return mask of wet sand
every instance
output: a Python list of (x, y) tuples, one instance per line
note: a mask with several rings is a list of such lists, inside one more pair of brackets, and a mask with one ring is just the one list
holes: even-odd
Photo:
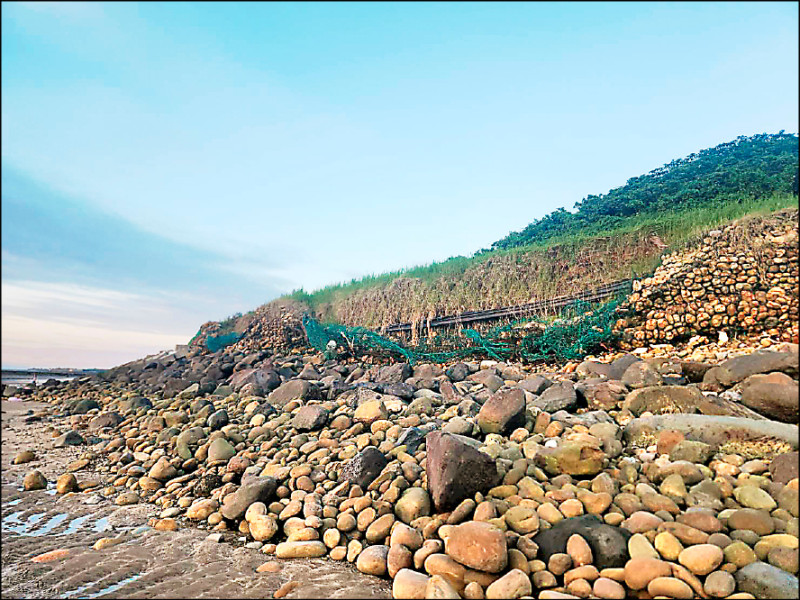
[[(389, 581), (359, 573), (352, 565), (324, 559), (281, 560), (242, 546), (235, 531), (224, 534), (232, 543), (219, 543), (206, 539), (209, 532), (186, 526), (172, 532), (155, 530), (146, 526), (148, 519), (157, 514), (157, 508), (149, 503), (120, 507), (98, 493), (101, 488), (61, 497), (53, 489), (22, 492), (22, 477), (32, 469), (39, 469), (53, 486), (58, 476), (66, 472), (66, 466), (87, 451), (87, 447), (52, 448), (52, 434), (46, 430), (49, 425), (66, 425), (67, 417), (46, 416), (40, 421), (25, 423), (26, 417), (50, 406), (39, 402), (4, 402), (2, 406), (2, 598), (268, 598), (290, 580), (298, 584), (285, 598), (390, 598)], [(39, 563), (31, 561), (32, 557), (58, 549), (68, 549), (65, 558)], [(13, 458), (22, 450), (34, 450), (38, 459), (26, 464), (12, 465)], [(98, 551), (91, 546), (100, 538), (119, 538), (122, 542)], [(280, 571), (257, 573), (254, 569), (266, 562), (276, 562)], [(89, 470), (75, 472), (79, 482), (99, 478)]]

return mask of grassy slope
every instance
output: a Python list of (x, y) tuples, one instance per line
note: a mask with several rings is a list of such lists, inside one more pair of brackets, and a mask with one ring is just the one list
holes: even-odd
[(292, 301), (308, 307), (322, 320), (376, 328), (396, 322), (413, 321), (439, 315), (525, 303), (533, 299), (565, 294), (634, 275), (648, 274), (657, 266), (661, 251), (650, 239), (654, 232), (673, 249), (703, 231), (744, 216), (768, 213), (797, 204), (797, 176), (798, 136), (781, 132), (740, 138), (674, 161), (634, 179), (602, 196), (590, 196), (575, 204), (575, 213), (558, 209), (470, 257), (455, 257), (441, 262), (363, 278), (329, 286), (311, 293), (300, 290), (258, 309)]
[(322, 320), (374, 327), (464, 311), (519, 304), (538, 298), (570, 293), (623, 278), (652, 272), (658, 264), (661, 251), (649, 239), (654, 232), (671, 248), (679, 246), (702, 232), (743, 216), (765, 214), (797, 205), (797, 197), (790, 194), (774, 194), (767, 197), (737, 202), (723, 202), (716, 206), (655, 215), (630, 217), (622, 226), (588, 235), (578, 233), (552, 238), (543, 243), (483, 253), (471, 258), (457, 257), (442, 262), (364, 278), (344, 284), (331, 285), (312, 293), (296, 292), (289, 297), (307, 304)]

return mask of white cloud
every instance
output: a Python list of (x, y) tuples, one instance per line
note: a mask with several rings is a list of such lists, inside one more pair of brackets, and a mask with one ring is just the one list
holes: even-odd
[(133, 294), (107, 289), (71, 284), (59, 284), (22, 280), (14, 282), (2, 282), (2, 306), (4, 311), (10, 309), (35, 309), (56, 302), (62, 305), (75, 305), (102, 308), (111, 308), (123, 302), (134, 301), (141, 298)]

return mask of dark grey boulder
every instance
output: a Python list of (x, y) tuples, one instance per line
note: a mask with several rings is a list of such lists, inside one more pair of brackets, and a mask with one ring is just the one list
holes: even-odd
[(277, 483), (275, 479), (271, 477), (249, 476), (243, 476), (241, 487), (234, 492), (225, 496), (221, 509), (221, 513), (225, 519), (236, 520), (242, 518), (250, 505), (256, 502), (263, 502), (267, 505), (277, 488)]
[(571, 381), (564, 381), (559, 383), (554, 384), (546, 389), (541, 395), (530, 403), (533, 407), (537, 408), (545, 412), (552, 413), (562, 410), (572, 410), (577, 408), (578, 400), (574, 385)]
[(633, 364), (641, 361), (641, 359), (632, 354), (626, 354), (610, 363), (610, 368), (608, 371), (608, 379), (622, 380), (623, 375), (628, 368)]
[(737, 570), (734, 575), (737, 583), (737, 590), (741, 592), (748, 592), (756, 598), (788, 599), (800, 597), (797, 577), (779, 568), (764, 562), (756, 561)]
[(71, 430), (54, 439), (53, 447), (57, 448), (75, 445), (83, 445), (87, 442), (76, 430)]
[(413, 399), (414, 392), (416, 391), (415, 387), (405, 382), (398, 383), (390, 383), (380, 384), (379, 391), (384, 394), (396, 396), (406, 400)]
[(540, 375), (536, 375), (522, 380), (517, 383), (517, 387), (538, 395), (542, 393), (548, 388), (553, 385), (552, 381)]
[(277, 388), (281, 383), (280, 377), (274, 370), (268, 369), (259, 369), (249, 368), (237, 372), (232, 375), (228, 383), (235, 392), (239, 391), (247, 385), (252, 384), (253, 388), (261, 394), (267, 393)]
[(567, 541), (572, 534), (580, 534), (591, 547), (594, 566), (600, 569), (614, 567), (624, 567), (629, 557), (627, 543), (632, 534), (627, 530), (606, 524), (594, 515), (583, 515), (583, 516), (564, 519), (545, 531), (541, 531), (533, 537), (533, 541), (539, 546), (538, 558), (542, 560), (547, 564), (551, 556), (556, 553), (566, 553), (566, 547)]
[(779, 352), (764, 350), (747, 355), (735, 357), (727, 360), (718, 366), (716, 378), (723, 386), (729, 387), (753, 375), (774, 372), (780, 372), (794, 376), (798, 376), (798, 352)]
[(194, 494), (198, 497), (209, 497), (213, 491), (223, 485), (222, 478), (221, 476), (215, 473), (205, 473), (198, 481), (193, 490)]
[(376, 377), (375, 378), (375, 382), (384, 384), (391, 383), (401, 383), (412, 376), (413, 372), (411, 366), (407, 363), (397, 363), (392, 365), (386, 366), (380, 368)]
[(462, 363), (458, 363), (448, 368), (445, 372), (447, 376), (451, 381), (456, 382), (463, 381), (470, 373), (469, 367)]
[(212, 430), (216, 430), (220, 429), (229, 423), (229, 417), (227, 411), (224, 409), (219, 409), (210, 415), (207, 420), (207, 424)]
[(417, 427), (409, 427), (404, 430), (398, 439), (397, 446), (405, 445), (407, 453), (411, 454), (415, 453), (418, 448), (425, 438), (426, 432)]
[(88, 413), (91, 410), (100, 408), (99, 404), (96, 400), (92, 399), (83, 399), (71, 405), (69, 409), (69, 413), (73, 415), (84, 414)]
[(341, 478), (354, 484), (359, 486), (362, 490), (366, 490), (369, 485), (380, 473), (388, 463), (385, 455), (373, 446), (369, 446), (352, 458), (344, 467), (341, 472)]
[(121, 409), (124, 413), (137, 412), (140, 410), (150, 410), (153, 406), (152, 402), (147, 398), (142, 396), (135, 396), (122, 402)]
[(713, 365), (695, 361), (681, 361), (680, 364), (682, 373), (690, 383), (701, 383), (707, 371), (712, 368)]
[(282, 407), (294, 399), (304, 400), (315, 397), (316, 388), (306, 380), (298, 379), (294, 379), (285, 382), (273, 391), (268, 396), (269, 403), (276, 407)]
[(118, 412), (113, 412), (103, 413), (92, 419), (89, 423), (89, 429), (96, 430), (108, 427), (115, 427), (120, 424), (123, 420), (122, 416)]

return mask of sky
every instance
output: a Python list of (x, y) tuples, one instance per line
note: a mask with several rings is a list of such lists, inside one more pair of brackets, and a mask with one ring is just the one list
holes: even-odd
[(558, 208), (570, 208), (587, 195), (603, 193), (672, 160), (746, 134), (798, 131), (798, 5), (794, 3), (104, 3), (2, 2), (2, 367), (106, 368), (188, 342), (202, 323), (247, 311), (294, 289), (315, 290), (325, 285), (474, 252)]

